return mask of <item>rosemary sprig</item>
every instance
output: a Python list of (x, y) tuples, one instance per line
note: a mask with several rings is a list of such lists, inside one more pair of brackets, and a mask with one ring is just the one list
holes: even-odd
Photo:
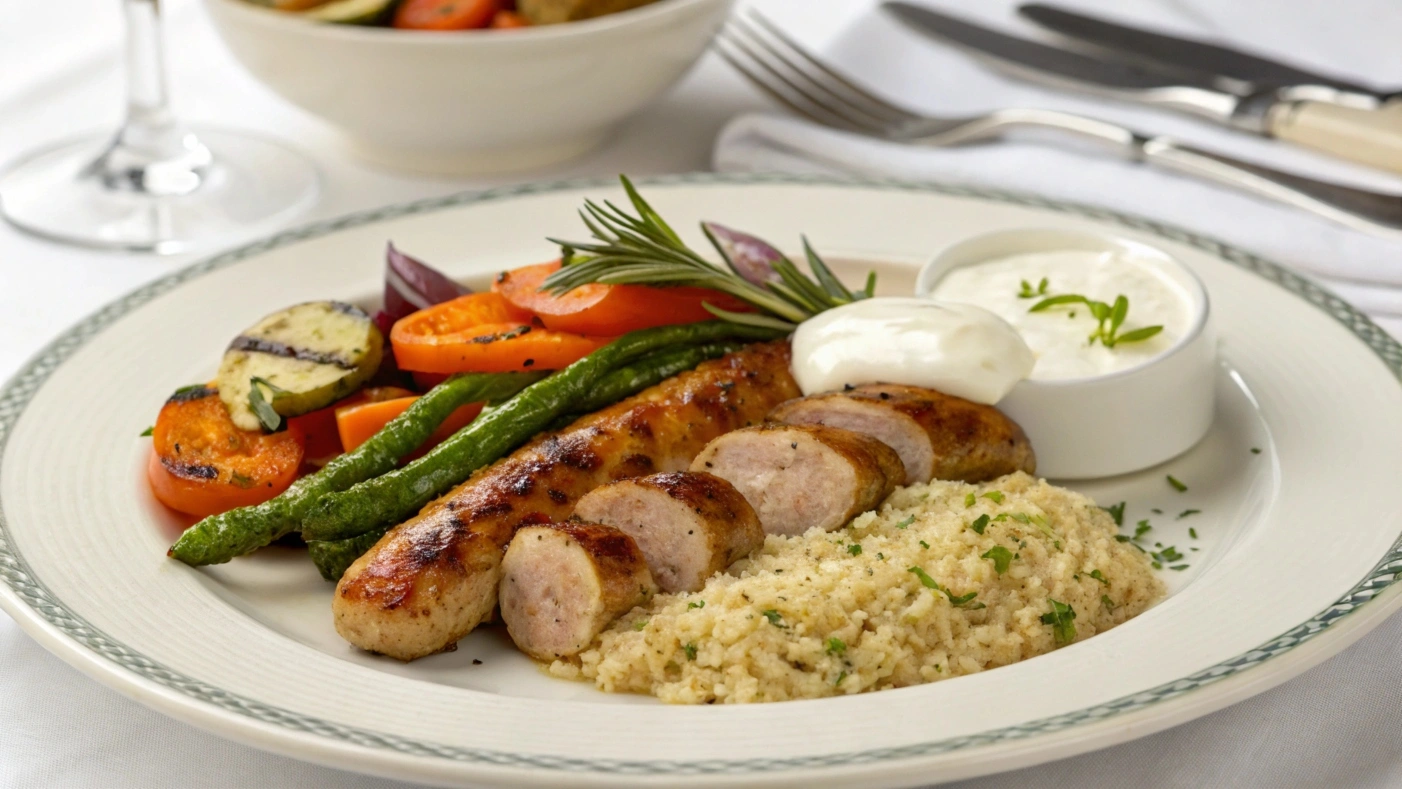
[(805, 275), (788, 257), (781, 255), (769, 262), (778, 278), (760, 285), (746, 278), (705, 222), (700, 228), (725, 263), (725, 268), (713, 264), (687, 246), (659, 214), (641, 196), (626, 175), (619, 178), (635, 212), (633, 216), (607, 200), (600, 203), (587, 199), (579, 215), (596, 241), (573, 242), (550, 238), (561, 246), (563, 266), (545, 280), (541, 289), (557, 295), (589, 283), (703, 287), (724, 292), (758, 309), (757, 313), (740, 313), (705, 304), (707, 310), (721, 319), (743, 324), (788, 329), (825, 310), (874, 295), (875, 272), (869, 273), (864, 289), (853, 292), (843, 285), (804, 237), (804, 254), (813, 276)]
[(1145, 341), (1163, 331), (1163, 325), (1157, 325), (1145, 327), (1120, 334), (1119, 330), (1128, 315), (1129, 305), (1127, 297), (1122, 294), (1117, 296), (1113, 304), (1092, 300), (1080, 294), (1062, 294), (1043, 299), (1032, 306), (1028, 312), (1040, 312), (1055, 306), (1070, 304), (1084, 304), (1098, 321), (1097, 329), (1088, 338), (1092, 346), (1097, 339), (1107, 348), (1112, 348), (1119, 344)]

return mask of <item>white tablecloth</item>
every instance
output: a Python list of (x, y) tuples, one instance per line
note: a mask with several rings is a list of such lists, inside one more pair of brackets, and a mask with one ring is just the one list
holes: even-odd
[[(986, 787), (1034, 784), (1054, 786), (1389, 786), (1402, 784), (1402, 726), (1396, 725), (1402, 695), (1402, 618), (1396, 618), (1343, 654), (1280, 688), (1196, 722), (1113, 749), (967, 784)], [(8, 618), (0, 614), (0, 787), (269, 787), (387, 787), (403, 785), (309, 765), (227, 742), (158, 715), (81, 675), (38, 647)], [(113, 0), (79, 0), (25, 4), (11, 0), (0, 28), (0, 162), (53, 138), (116, 123), (121, 95), (116, 49), (117, 5)], [(191, 120), (259, 129), (296, 143), (320, 163), (326, 179), (324, 199), (311, 219), (392, 202), (503, 182), (413, 178), (366, 168), (341, 156), (327, 128), (274, 98), (230, 63), (192, 0), (169, 2), (173, 80), (180, 108)], [(0, 380), (14, 372), (42, 343), (99, 305), (190, 260), (99, 254), (49, 245), (0, 227)], [(581, 161), (536, 177), (705, 170), (716, 133), (730, 117), (766, 105), (715, 59), (707, 59), (673, 94), (628, 125), (607, 147)], [(1396, 57), (1392, 49), (1357, 59), (1361, 65)], [(1169, 22), (1182, 3), (1163, 2)], [(1225, 27), (1235, 31), (1252, 19), (1243, 16)], [(1331, 53), (1301, 52), (1321, 60)], [(1259, 20), (1269, 34), (1271, 18)]]

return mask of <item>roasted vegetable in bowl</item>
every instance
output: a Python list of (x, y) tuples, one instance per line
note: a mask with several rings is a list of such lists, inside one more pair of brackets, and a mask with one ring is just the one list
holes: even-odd
[(371, 26), (390, 26), (403, 29), (448, 31), (491, 28), (509, 29), (582, 20), (617, 13), (653, 3), (658, 0), (249, 0), (256, 4), (299, 15), (314, 21)]

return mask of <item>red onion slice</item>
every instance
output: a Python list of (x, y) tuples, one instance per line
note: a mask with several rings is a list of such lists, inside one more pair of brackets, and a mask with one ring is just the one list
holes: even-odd
[(774, 271), (773, 263), (783, 258), (782, 253), (760, 238), (734, 230), (713, 222), (703, 222), (703, 227), (718, 250), (732, 263), (734, 268), (745, 279), (755, 285), (781, 281), (779, 275)]
[(390, 242), (387, 246), (383, 313), (391, 323), (416, 311), (472, 292), (435, 269), (400, 251)]

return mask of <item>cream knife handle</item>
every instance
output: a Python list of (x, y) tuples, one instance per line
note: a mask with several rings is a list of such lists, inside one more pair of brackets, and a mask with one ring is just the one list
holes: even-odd
[(1323, 102), (1302, 101), (1278, 106), (1272, 109), (1266, 120), (1272, 136), (1366, 165), (1402, 174), (1402, 107), (1386, 106), (1376, 110), (1365, 110)]
[(1142, 160), (1167, 169), (1218, 182), (1274, 201), (1310, 212), (1344, 226), (1388, 238), (1402, 239), (1402, 196), (1376, 192), (1321, 181), (1181, 144), (1165, 138), (1139, 138), (1137, 149)]

